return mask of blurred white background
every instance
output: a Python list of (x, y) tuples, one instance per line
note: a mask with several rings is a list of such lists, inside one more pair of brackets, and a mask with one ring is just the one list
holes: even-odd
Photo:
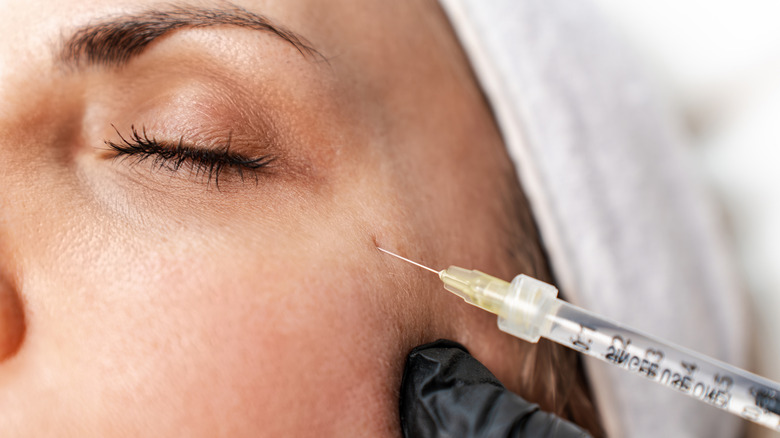
[[(780, 230), (780, 0), (594, 0), (652, 73), (661, 91), (666, 93), (669, 103), (685, 123), (700, 169), (724, 213), (755, 316), (757, 357), (753, 369), (763, 376), (780, 382)], [(751, 436), (776, 437), (775, 432), (751, 430)]]

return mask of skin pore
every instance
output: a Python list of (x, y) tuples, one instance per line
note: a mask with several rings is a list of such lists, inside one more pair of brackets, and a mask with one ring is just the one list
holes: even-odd
[[(535, 267), (507, 261), (509, 229), (516, 226), (506, 207), (507, 184), (513, 172), (496, 127), (454, 36), (435, 1), (334, 0), (198, 2), (169, 3), (144, 0), (0, 1), (0, 199), (0, 429), (14, 436), (305, 436), (398, 436), (397, 393), (405, 354), (415, 345), (445, 337), (461, 342), (511, 389), (523, 392), (518, 366), (531, 348), (499, 332), (493, 318), (443, 291), (434, 276), (379, 253), (375, 243), (438, 269), (454, 263), (506, 278)], [(75, 32), (107, 23), (145, 22), (186, 10), (203, 12), (204, 25), (180, 24), (123, 59), (90, 59), (88, 50), (67, 51)], [(231, 22), (214, 22), (214, 11), (265, 18), (274, 28), (254, 28)], [(236, 163), (267, 158), (266, 165), (254, 168)], [(301, 40), (279, 33), (277, 27), (301, 34)]]

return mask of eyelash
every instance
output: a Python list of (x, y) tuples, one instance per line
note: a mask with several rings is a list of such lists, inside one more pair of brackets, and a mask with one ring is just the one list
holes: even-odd
[(189, 168), (191, 174), (207, 176), (207, 185), (213, 180), (219, 189), (220, 176), (226, 171), (231, 170), (238, 174), (243, 183), (245, 179), (245, 174), (249, 173), (254, 176), (256, 183), (259, 172), (267, 168), (274, 161), (274, 157), (266, 155), (255, 158), (250, 158), (230, 150), (230, 137), (225, 145), (217, 149), (207, 149), (186, 145), (182, 139), (175, 143), (157, 141), (154, 137), (149, 137), (144, 127), (139, 131), (132, 125), (130, 138), (125, 138), (113, 124), (121, 142), (104, 141), (106, 145), (113, 151), (115, 159), (124, 158), (135, 158), (135, 164), (151, 159), (154, 166), (159, 169), (166, 168), (175, 172), (179, 171), (183, 165)]

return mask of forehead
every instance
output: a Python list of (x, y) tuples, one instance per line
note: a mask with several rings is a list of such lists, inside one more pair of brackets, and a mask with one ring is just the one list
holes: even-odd
[[(435, 0), (400, 0), (391, 2), (379, 0), (290, 0), (280, 1), (258, 0), (235, 0), (231, 2), (204, 0), (186, 0), (173, 3), (156, 0), (68, 0), (57, 2), (42, 0), (0, 0), (0, 54), (0, 80), (13, 73), (17, 76), (43, 78), (55, 60), (64, 40), (79, 28), (120, 16), (167, 9), (173, 4), (180, 7), (217, 8), (236, 6), (267, 18), (273, 23), (300, 34), (326, 58), (331, 60), (330, 71), (350, 85), (351, 92), (359, 93), (365, 101), (393, 100), (405, 103), (410, 99), (419, 99), (419, 95), (413, 91), (430, 79), (438, 82), (442, 69), (452, 68), (452, 55), (461, 56), (444, 18)], [(218, 35), (226, 32), (227, 26), (216, 26), (208, 31)]]
[[(300, 33), (315, 44), (341, 56), (345, 50), (356, 51), (366, 47), (387, 46), (404, 46), (404, 40), (410, 40), (423, 29), (414, 26), (419, 25), (420, 11), (427, 9), (416, 2), (404, 1), (385, 2), (376, 0), (330, 0), (326, 2), (311, 0), (266, 1), (262, 0), (235, 0), (230, 2), (201, 0), (188, 0), (174, 3), (176, 7), (212, 9), (239, 7), (268, 18), (275, 23)], [(156, 0), (67, 0), (56, 2), (44, 0), (0, 0), (0, 7), (4, 12), (0, 17), (0, 33), (7, 44), (1, 44), (4, 53), (17, 48), (24, 52), (33, 47), (40, 49), (66, 36), (74, 29), (94, 22), (121, 15), (169, 9), (173, 3)], [(393, 56), (398, 50), (382, 52), (385, 58)], [(429, 0), (423, 3), (431, 4), (435, 2)]]

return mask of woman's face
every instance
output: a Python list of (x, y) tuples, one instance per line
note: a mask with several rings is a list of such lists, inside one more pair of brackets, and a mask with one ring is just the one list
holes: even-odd
[(509, 277), (511, 268), (499, 260), (505, 241), (504, 176), (511, 172), (499, 136), (456, 41), (435, 2), (366, 0), (205, 1), (88, 0), (58, 1), (0, 0), (0, 259), (0, 429), (11, 436), (205, 436), (398, 435), (397, 394), (405, 354), (416, 344), (443, 337), (459, 340), (512, 387), (512, 362), (520, 352), (512, 341), (498, 334), (493, 319), (442, 290), (434, 276), (379, 253), (376, 244), (439, 268), (454, 263)]

